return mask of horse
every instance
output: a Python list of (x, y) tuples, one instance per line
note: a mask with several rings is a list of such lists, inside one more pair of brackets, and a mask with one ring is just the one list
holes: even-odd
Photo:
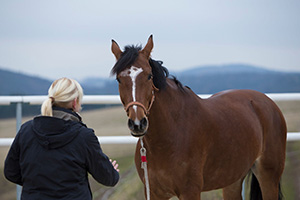
[[(206, 99), (199, 98), (190, 88), (182, 85), (175, 76), (170, 76), (167, 68), (163, 66), (161, 61), (151, 59), (151, 52), (154, 47), (152, 34), (143, 49), (141, 45), (127, 45), (122, 52), (116, 41), (112, 40), (111, 50), (117, 60), (111, 71), (118, 81), (120, 98), (128, 117), (128, 128), (133, 136), (143, 138), (137, 141), (135, 156), (135, 165), (141, 181), (146, 184), (145, 176), (148, 175), (150, 200), (166, 200), (175, 196), (181, 200), (201, 200), (201, 192), (222, 188), (224, 200), (242, 200), (242, 184), (245, 177), (249, 174), (252, 178), (250, 195), (252, 199), (275, 200), (283, 198), (280, 187), (280, 181), (284, 168), (287, 130), (285, 120), (280, 110), (274, 102), (264, 94), (253, 90), (228, 90), (217, 93)], [(147, 150), (147, 157), (148, 174), (144, 174), (141, 164), (141, 151), (142, 146)], [(145, 197), (147, 195), (145, 186)]]

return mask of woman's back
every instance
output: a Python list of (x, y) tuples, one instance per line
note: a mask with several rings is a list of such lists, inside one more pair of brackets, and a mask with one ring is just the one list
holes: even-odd
[(95, 180), (104, 185), (109, 186), (113, 186), (119, 181), (119, 174), (116, 166), (112, 164), (107, 156), (102, 151), (99, 142), (92, 129), (87, 128), (81, 121), (81, 117), (72, 109), (53, 106), (51, 108), (51, 116), (39, 116), (23, 124), (12, 145), (6, 159), (4, 172), (7, 179), (15, 183), (23, 186), (22, 193), (22, 199), (41, 199), (45, 200), (56, 199), (71, 199), (73, 200), (92, 199), (88, 178), (88, 172), (92, 175)]

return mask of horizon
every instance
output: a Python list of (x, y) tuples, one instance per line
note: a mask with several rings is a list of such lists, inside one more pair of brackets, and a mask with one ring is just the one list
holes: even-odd
[[(211, 64), (209, 65), (195, 66), (190, 68), (186, 68), (181, 70), (171, 70), (167, 67), (170, 73), (170, 75), (174, 75), (176, 76), (186, 72), (195, 70), (208, 69), (211, 67), (212, 69), (216, 69), (230, 67), (238, 67), (255, 68), (261, 70), (266, 70), (271, 72), (288, 73), (300, 73), (300, 70), (286, 70), (267, 68), (262, 66), (258, 66), (244, 63), (230, 63), (226, 64), (215, 65)], [(27, 76), (38, 78), (52, 82), (52, 81), (65, 76), (57, 77), (58, 78), (53, 79), (46, 77), (41, 76), (41, 75), (28, 72), (19, 71), (11, 69), (6, 68), (2, 66), (0, 66), (0, 70), (8, 71), (9, 72)], [(101, 80), (102, 79), (107, 80), (111, 79), (111, 80), (115, 79), (115, 76), (109, 76), (105, 77), (92, 75), (91, 76), (87, 76), (80, 79), (75, 79), (80, 82), (84, 82), (88, 79), (97, 79)], [(73, 77), (69, 77), (67, 78), (71, 78)]]

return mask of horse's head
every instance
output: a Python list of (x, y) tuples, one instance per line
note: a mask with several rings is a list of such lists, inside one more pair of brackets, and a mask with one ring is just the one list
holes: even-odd
[(143, 49), (138, 46), (126, 46), (124, 52), (122, 52), (117, 43), (113, 40), (111, 49), (117, 60), (115, 65), (112, 70), (112, 74), (116, 74), (116, 78), (119, 83), (119, 89), (120, 97), (128, 116), (128, 127), (130, 130), (132, 135), (137, 137), (142, 136), (147, 132), (148, 126), (148, 120), (147, 116), (149, 112), (154, 101), (154, 92), (158, 89), (154, 86), (153, 79), (152, 69), (149, 62), (150, 56), (153, 46), (152, 34), (149, 38), (147, 43)]

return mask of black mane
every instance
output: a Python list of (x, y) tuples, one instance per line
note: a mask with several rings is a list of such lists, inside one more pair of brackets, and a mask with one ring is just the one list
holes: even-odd
[(157, 87), (158, 89), (162, 89), (166, 87), (166, 79), (169, 75), (169, 73), (168, 69), (162, 66), (163, 61), (157, 61), (150, 58), (149, 61), (149, 63), (152, 69), (153, 78), (153, 82), (156, 88)]
[[(125, 46), (125, 49), (120, 58), (116, 63), (112, 69), (111, 72), (112, 75), (118, 74), (128, 67), (132, 65), (136, 60), (138, 56), (140, 50), (142, 49), (141, 46), (136, 46), (132, 45), (130, 46)], [(166, 80), (169, 76), (169, 72), (167, 68), (161, 65), (164, 63), (161, 61), (157, 61), (150, 58), (149, 63), (152, 69), (153, 78), (153, 82), (155, 86), (159, 89), (164, 89), (166, 86)], [(184, 89), (180, 81), (177, 80), (176, 77), (172, 76), (173, 81), (174, 81), (181, 90), (184, 91)]]
[[(166, 84), (166, 78), (170, 77), (169, 76), (169, 72), (167, 68), (161, 65), (164, 63), (161, 61), (157, 61), (150, 58), (149, 63), (152, 68), (153, 80), (154, 85), (159, 89), (161, 89), (165, 88)], [(181, 91), (184, 91), (184, 88), (182, 84), (175, 76), (171, 76), (171, 78), (175, 83)]]

